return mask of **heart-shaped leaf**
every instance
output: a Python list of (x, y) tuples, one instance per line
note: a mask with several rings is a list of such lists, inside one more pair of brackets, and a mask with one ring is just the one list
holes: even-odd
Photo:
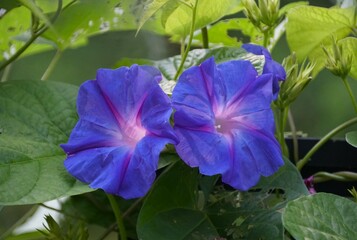
[(11, 81), (0, 84), (0, 168), (0, 205), (29, 204), (43, 202), (60, 197), (92, 191), (89, 187), (77, 181), (67, 173), (63, 165), (66, 155), (58, 145), (66, 142), (77, 120), (75, 101), (78, 89), (76, 86), (61, 83), (33, 81)]

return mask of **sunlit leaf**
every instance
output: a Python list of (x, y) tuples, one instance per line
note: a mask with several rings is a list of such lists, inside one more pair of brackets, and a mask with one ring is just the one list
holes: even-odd
[(70, 85), (51, 82), (25, 81), (11, 81), (0, 84), (0, 126), (1, 130), (0, 139), (0, 205), (6, 205), (29, 204), (43, 202), (63, 196), (92, 191), (89, 187), (77, 181), (66, 172), (63, 163), (66, 156), (58, 144), (66, 142), (72, 129), (77, 121), (75, 102), (77, 91), (77, 87)]
[(284, 226), (295, 239), (333, 239), (338, 240), (351, 239), (355, 239), (357, 235), (357, 226), (355, 221), (357, 214), (357, 204), (354, 202), (343, 197), (326, 193), (318, 193), (316, 194), (302, 197), (287, 204), (282, 217)]
[(295, 51), (298, 59), (302, 60), (307, 57), (309, 57), (310, 61), (315, 61), (316, 64), (315, 69), (315, 74), (320, 71), (323, 66), (324, 66), (326, 57), (321, 47), (323, 45), (327, 47), (331, 46), (332, 43), (331, 38), (332, 35), (338, 40), (348, 36), (351, 32), (354, 25), (354, 8), (340, 9), (342, 8), (331, 8), (329, 9), (320, 7), (308, 6), (302, 6), (293, 9), (287, 13), (288, 20), (286, 27), (287, 40), (291, 51)]
[(34, 15), (45, 23), (47, 27), (53, 28), (51, 21), (49, 19), (35, 3), (33, 0), (16, 0), (22, 3), (22, 5), (23, 5), (29, 9)]
[[(218, 44), (226, 46), (240, 46), (242, 42), (249, 42), (257, 44), (262, 46), (263, 40), (263, 35), (254, 26), (248, 19), (244, 18), (239, 18), (237, 19), (231, 19), (219, 22), (215, 24), (208, 29), (208, 36), (210, 44)], [(200, 34), (194, 37), (194, 39), (202, 42), (202, 35)], [(248, 40), (243, 40), (244, 38), (248, 38)]]
[[(196, 18), (195, 25), (195, 29), (199, 29), (205, 26), (218, 20), (224, 16), (230, 14), (235, 13), (242, 10), (239, 0), (200, 0), (198, 2)], [(167, 34), (173, 35), (177, 35), (183, 37), (189, 35), (190, 28), (192, 20), (192, 9), (184, 4), (181, 4), (171, 12), (171, 15), (166, 18), (166, 22), (164, 22), (164, 27)], [(190, 0), (191, 5), (193, 6), (196, 0)]]
[(141, 28), (149, 18), (153, 16), (156, 12), (165, 6), (165, 5), (174, 4), (176, 5), (179, 1), (180, 0), (151, 0), (145, 2), (143, 7), (143, 11), (138, 25), (138, 30), (137, 30), (138, 32)]
[[(97, 34), (101, 34), (108, 31), (119, 30), (133, 30), (137, 28), (137, 19), (135, 15), (135, 1), (123, 1), (119, 4), (117, 0), (99, 1), (84, 0), (76, 2), (64, 10), (62, 12), (56, 21), (53, 25), (56, 32), (48, 31), (43, 36), (55, 42), (62, 49), (70, 47), (75, 47), (86, 43), (88, 37)], [(156, 32), (160, 32), (162, 29), (161, 24), (157, 21), (149, 21), (147, 25), (145, 26)]]

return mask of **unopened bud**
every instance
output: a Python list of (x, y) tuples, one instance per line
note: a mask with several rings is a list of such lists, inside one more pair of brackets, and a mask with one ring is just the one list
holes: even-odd
[(259, 28), (260, 27), (261, 17), (260, 9), (259, 8), (254, 0), (242, 0), (242, 3), (244, 7), (244, 13), (248, 19), (252, 22), (252, 24)]
[(312, 80), (311, 75), (314, 68), (315, 64), (311, 63), (305, 63), (305, 60), (300, 66), (298, 65), (295, 53), (284, 59), (282, 64), (286, 72), (286, 81), (282, 82), (281, 87), (277, 101), (277, 105), (282, 108), (289, 106), (300, 94), (308, 84)]
[(337, 43), (335, 38), (333, 36), (332, 41), (332, 52), (328, 50), (325, 46), (322, 46), (322, 48), (327, 57), (326, 64), (325, 62), (325, 67), (333, 73), (333, 74), (342, 78), (346, 78), (346, 77), (349, 73), (351, 69), (352, 63), (352, 55), (345, 52), (343, 52), (343, 50), (342, 46)]
[(279, 13), (280, 1), (278, 0), (259, 0), (259, 5), (261, 16), (261, 21), (266, 25), (270, 27), (273, 27), (277, 25), (278, 23), (279, 17)]

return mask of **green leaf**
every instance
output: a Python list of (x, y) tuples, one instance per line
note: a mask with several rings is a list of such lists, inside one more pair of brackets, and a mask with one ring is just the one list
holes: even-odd
[(281, 219), (281, 209), (290, 201), (308, 193), (300, 174), (293, 164), (289, 160), (285, 160), (285, 165), (279, 169), (280, 170), (270, 177), (262, 177), (258, 185), (248, 192), (231, 192), (224, 191), (213, 197), (207, 208), (210, 218), (221, 235), (227, 235), (234, 239), (283, 239), (284, 230)]
[(172, 209), (158, 213), (156, 217), (141, 230), (142, 231), (139, 235), (140, 239), (145, 239), (168, 240), (166, 239), (179, 240), (184, 239), (189, 240), (216, 239), (218, 236), (217, 232), (207, 216), (207, 215), (202, 212), (197, 210), (180, 208)]
[[(209, 39), (210, 44), (220, 44), (226, 46), (240, 46), (243, 38), (248, 36), (249, 40), (245, 41), (262, 45), (263, 43), (263, 34), (258, 31), (256, 27), (246, 18), (236, 18), (232, 19), (220, 21), (208, 29), (208, 33)], [(194, 39), (202, 42), (202, 35), (200, 34), (194, 37)]]
[(308, 57), (311, 61), (315, 61), (316, 64), (315, 69), (315, 74), (319, 72), (323, 67), (325, 63), (326, 57), (321, 47), (323, 45), (327, 47), (330, 47), (332, 43), (331, 38), (332, 35), (338, 40), (348, 36), (351, 32), (354, 25), (354, 8), (348, 8), (344, 9), (338, 8), (331, 8), (329, 9), (320, 7), (308, 6), (302, 6), (293, 9), (287, 13), (288, 20), (286, 27), (287, 40), (291, 51), (294, 51), (300, 61)]
[(307, 5), (310, 3), (307, 1), (298, 1), (296, 2), (292, 2), (285, 5), (279, 10), (279, 16), (283, 16), (291, 10), (297, 7)]
[(197, 198), (196, 194), (198, 182), (198, 175), (196, 169), (190, 168), (180, 161), (178, 161), (168, 168), (158, 179), (144, 202), (138, 218), (137, 232), (140, 239), (191, 239), (207, 239), (217, 237), (217, 233), (206, 214), (195, 209)]
[(355, 37), (347, 37), (338, 41), (338, 45), (341, 46), (344, 54), (350, 54), (352, 57), (351, 69), (349, 75), (355, 79), (356, 81), (357, 79), (357, 38)]
[[(195, 26), (195, 30), (201, 28), (218, 20), (224, 16), (230, 14), (235, 13), (243, 9), (239, 0), (199, 0), (198, 3), (196, 17)], [(172, 35), (179, 35), (181, 38), (189, 35), (192, 18), (192, 8), (191, 8), (184, 4), (181, 4), (176, 8), (172, 10), (170, 15), (165, 17), (164, 28), (167, 34)], [(193, 6), (195, 2), (195, 0), (186, 1)]]
[[(248, 60), (252, 62), (258, 72), (261, 74), (264, 66), (265, 60), (264, 55), (256, 55), (246, 52), (243, 48), (225, 47), (210, 49), (196, 49), (189, 52), (184, 65), (184, 70), (192, 66), (198, 65), (209, 58), (214, 57), (216, 63), (220, 63), (231, 60)], [(166, 80), (173, 80), (176, 73), (181, 62), (181, 55), (176, 55), (176, 56), (161, 60), (156, 61), (141, 59), (127, 59), (119, 61), (114, 67), (125, 66), (129, 66), (137, 62), (147, 65), (151, 65), (157, 67), (161, 72)]]
[[(47, 31), (43, 36), (54, 42), (62, 49), (70, 47), (76, 47), (85, 44), (87, 41), (89, 36), (115, 30), (132, 30), (137, 28), (135, 12), (134, 8), (137, 6), (130, 1), (122, 1), (119, 6), (117, 0), (98, 1), (86, 0), (76, 2), (62, 12), (59, 17), (53, 25), (56, 32), (52, 31)], [(146, 27), (159, 33), (163, 31), (162, 27), (158, 20), (154, 21), (149, 21)]]
[(178, 4), (179, 0), (152, 0), (144, 3), (143, 8), (143, 9), (140, 20), (138, 26), (138, 30), (136, 31), (139, 31), (148, 19), (152, 17), (155, 13), (166, 5), (170, 5), (174, 4), (174, 5)]
[(356, 217), (357, 215), (357, 204), (345, 198), (336, 195), (325, 193), (318, 193), (314, 195), (305, 196), (288, 203), (283, 213), (283, 217), (282, 217), (284, 226), (295, 239), (333, 239), (337, 240), (350, 239), (356, 239), (357, 233)]
[[(31, 13), (26, 7), (22, 6), (13, 9), (4, 16), (0, 21), (0, 61), (9, 59), (12, 55), (16, 53), (28, 40), (30, 36), (29, 30), (31, 25)], [(45, 41), (39, 37), (21, 56), (22, 57), (24, 56), (53, 48), (53, 43), (47, 40)]]
[(13, 205), (38, 203), (64, 196), (93, 191), (89, 187), (77, 181), (67, 173), (63, 165), (63, 161), (66, 157), (59, 144), (67, 142), (69, 135), (77, 120), (77, 115), (75, 109), (75, 101), (78, 88), (67, 84), (51, 82), (27, 81), (11, 81), (0, 84), (0, 127), (1, 131), (0, 138), (0, 205)]
[(22, 5), (23, 5), (29, 9), (33, 14), (45, 23), (47, 27), (53, 28), (53, 27), (50, 20), (48, 18), (42, 11), (33, 1), (34, 0), (16, 0), (22, 3)]
[(345, 137), (347, 142), (354, 147), (357, 147), (357, 131), (354, 131), (346, 133), (346, 137)]

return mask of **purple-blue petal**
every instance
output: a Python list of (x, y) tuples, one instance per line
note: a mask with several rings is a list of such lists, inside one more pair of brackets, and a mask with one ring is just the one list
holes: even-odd
[(284, 69), (280, 64), (273, 60), (268, 50), (261, 46), (252, 44), (243, 44), (241, 47), (247, 51), (256, 55), (264, 55), (265, 59), (265, 62), (263, 70), (263, 74), (269, 74), (269, 73), (273, 74), (273, 79), (274, 79), (273, 83), (273, 87), (274, 99), (276, 99), (280, 88), (279, 85), (279, 81), (282, 81), (286, 79), (286, 73)]
[(169, 121), (172, 110), (170, 100), (164, 93), (158, 84), (161, 78), (160, 72), (153, 67), (135, 65), (129, 68), (123, 67), (115, 70), (103, 69), (98, 70), (97, 80), (85, 82), (80, 88), (77, 101), (78, 114), (80, 119), (73, 130), (67, 143), (60, 145), (68, 155), (64, 165), (72, 175), (84, 182), (89, 183), (92, 188), (100, 188), (109, 193), (121, 196), (128, 199), (145, 196), (155, 178), (155, 172), (157, 168), (159, 155), (165, 144), (171, 143), (175, 144), (177, 139)]
[(257, 184), (260, 178), (260, 175), (269, 176), (275, 172), (284, 164), (281, 155), (280, 147), (277, 143), (272, 134), (268, 134), (263, 130), (257, 130), (246, 128), (237, 129), (232, 135), (233, 151), (233, 157), (230, 163), (230, 167), (226, 172), (222, 174), (222, 181), (230, 185), (239, 190), (245, 191)]
[(259, 76), (251, 63), (247, 61), (229, 61), (216, 66), (212, 58), (197, 67), (193, 67), (185, 71), (179, 79), (173, 93), (173, 105), (176, 111), (174, 115), (175, 124), (174, 129), (180, 141), (176, 147), (177, 153), (190, 167), (198, 167), (201, 173), (207, 175), (222, 174), (223, 181), (240, 190), (246, 190), (255, 185), (258, 181), (261, 175), (266, 176), (273, 174), (283, 163), (280, 148), (274, 136), (274, 117), (270, 106), (274, 98), (272, 86), (274, 78), (272, 73), (263, 74)]
[(222, 135), (212, 131), (212, 132), (188, 129), (179, 127), (175, 127), (175, 130), (179, 139), (181, 140), (177, 146), (176, 144), (176, 150), (179, 155), (184, 162), (188, 165), (192, 167), (199, 167), (200, 173), (207, 175), (213, 175), (222, 173), (226, 171), (229, 166), (230, 152), (230, 147), (228, 142), (226, 138)]
[(207, 84), (206, 80), (203, 76), (200, 67), (194, 66), (187, 70), (182, 73), (173, 91), (172, 98), (173, 103), (173, 107), (176, 111), (174, 115), (175, 125), (178, 124), (181, 126), (185, 126), (198, 127), (212, 124), (211, 120), (213, 116), (211, 99), (207, 90)]
[(130, 149), (123, 147), (120, 148), (116, 147), (103, 147), (101, 148), (91, 148), (69, 155), (65, 161), (64, 164), (68, 172), (80, 180), (86, 183), (90, 183), (91, 188), (100, 188), (109, 193), (115, 194), (118, 190), (125, 173), (126, 166), (130, 157)]
[(156, 176), (155, 172), (158, 166), (159, 155), (162, 150), (166, 144), (171, 141), (168, 139), (157, 137), (153, 135), (149, 135), (144, 138), (138, 143), (132, 156), (129, 162), (125, 177), (122, 182), (120, 188), (119, 192), (116, 194), (128, 199), (140, 197), (146, 194), (154, 181)]
[[(84, 119), (80, 119), (77, 123), (74, 129), (72, 131), (69, 140), (67, 144), (62, 144), (60, 145), (67, 154), (71, 154), (79, 152), (87, 149), (94, 148), (109, 147), (121, 145), (120, 137), (123, 137), (120, 132), (100, 126), (101, 125), (91, 122)], [(110, 119), (107, 120), (110, 121)]]
[(172, 127), (169, 120), (172, 113), (172, 108), (170, 99), (157, 84), (148, 95), (143, 104), (140, 114), (141, 121), (146, 130), (152, 134), (163, 137), (171, 139), (170, 143), (175, 144), (177, 140), (176, 136)]
[(238, 60), (236, 61), (228, 61), (217, 65), (217, 69), (224, 80), (222, 84), (224, 86), (226, 94), (225, 102), (229, 101), (233, 96), (238, 94), (242, 92), (246, 87), (244, 87), (248, 85), (255, 82), (251, 80), (254, 80), (257, 76), (257, 72), (254, 67), (249, 61)]
[(107, 101), (112, 111), (116, 113), (116, 117), (118, 121), (131, 121), (136, 118), (144, 101), (153, 88), (157, 87), (158, 83), (161, 78), (161, 74), (155, 67), (133, 65), (131, 68), (123, 67), (114, 70), (108, 69), (99, 69), (97, 72), (97, 83), (101, 90), (104, 97)]
[(119, 126), (112, 111), (109, 106), (99, 86), (95, 80), (90, 80), (82, 84), (78, 93), (77, 102), (77, 109), (80, 119), (88, 121), (96, 124), (105, 128), (117, 130)]

